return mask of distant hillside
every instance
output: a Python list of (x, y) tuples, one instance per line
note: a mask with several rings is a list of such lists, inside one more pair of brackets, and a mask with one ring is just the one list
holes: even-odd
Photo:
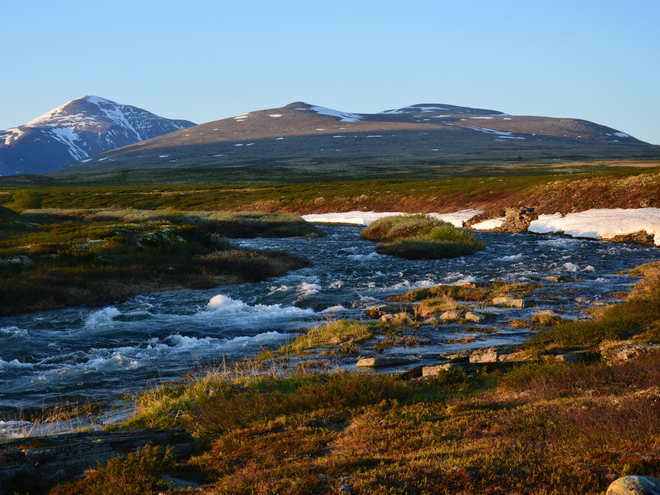
[(99, 153), (196, 125), (190, 121), (165, 119), (140, 108), (120, 104), (94, 96), (85, 96), (69, 102), (39, 117), (24, 125), (0, 131), (0, 175), (6, 175), (49, 172), (67, 164), (88, 158)]
[(515, 156), (517, 151), (601, 150), (599, 158), (607, 156), (609, 151), (652, 146), (620, 131), (584, 120), (510, 115), (498, 111), (441, 104), (419, 104), (374, 114), (364, 114), (345, 112), (299, 102), (279, 108), (255, 111), (231, 118), (206, 123), (110, 151), (64, 168), (61, 171), (95, 170), (113, 168), (214, 167), (271, 163), (304, 163), (335, 162), (339, 160), (372, 159), (399, 154), (427, 154), (430, 159), (447, 154), (474, 152), (491, 152), (500, 156)]

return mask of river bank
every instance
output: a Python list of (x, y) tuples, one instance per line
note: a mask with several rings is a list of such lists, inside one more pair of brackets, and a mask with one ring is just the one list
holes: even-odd
[[(198, 450), (186, 461), (163, 469), (149, 463), (148, 452), (141, 453), (148, 476), (130, 486), (145, 491), (156, 486), (170, 494), (161, 476), (166, 473), (194, 490), (217, 494), (260, 492), (298, 494), (328, 493), (397, 494), (501, 493), (536, 494), (601, 494), (619, 476), (657, 474), (660, 464), (659, 382), (660, 354), (657, 349), (660, 314), (660, 266), (656, 263), (638, 268), (643, 277), (623, 303), (600, 311), (591, 321), (561, 323), (537, 334), (536, 339), (515, 349), (527, 362), (490, 363), (470, 368), (452, 367), (419, 378), (393, 374), (287, 372), (284, 377), (277, 374), (223, 374), (219, 370), (187, 383), (172, 384), (139, 396), (140, 415), (124, 424), (123, 429), (184, 427), (198, 439)], [(93, 482), (100, 486), (119, 482), (116, 471), (99, 469), (84, 479), (62, 487), (54, 493), (95, 493)], [(557, 359), (558, 355), (587, 344), (591, 354), (588, 359)], [(608, 328), (620, 332), (614, 335), (596, 330)], [(130, 462), (118, 461), (123, 470), (130, 469)]]

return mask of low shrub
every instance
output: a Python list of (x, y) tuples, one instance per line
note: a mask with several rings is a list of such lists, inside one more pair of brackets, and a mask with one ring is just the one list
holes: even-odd
[(169, 489), (169, 485), (160, 477), (173, 467), (172, 455), (170, 449), (166, 451), (158, 447), (147, 446), (130, 455), (112, 459), (104, 466), (99, 463), (98, 467), (81, 480), (67, 483), (54, 488), (49, 492), (53, 495), (104, 495), (108, 494), (121, 495), (156, 495)]
[(421, 214), (419, 215), (385, 217), (374, 222), (360, 233), (362, 237), (369, 240), (381, 241), (376, 248), (377, 253), (391, 255), (407, 259), (437, 259), (458, 257), (473, 254), (477, 251), (486, 248), (485, 244), (476, 238), (474, 234), (442, 221)]
[(20, 212), (29, 209), (40, 209), (43, 204), (43, 198), (38, 192), (29, 190), (18, 190), (13, 195), (13, 203), (10, 205), (13, 209)]
[(381, 218), (373, 222), (359, 233), (363, 239), (375, 241), (384, 241), (414, 237), (429, 232), (435, 227), (453, 226), (449, 224), (422, 214), (415, 215), (398, 215)]
[(408, 259), (437, 259), (458, 257), (473, 254), (477, 251), (484, 248), (473, 244), (467, 244), (451, 242), (446, 242), (415, 240), (402, 239), (391, 243), (379, 243), (376, 248), (376, 252), (380, 254), (386, 254)]

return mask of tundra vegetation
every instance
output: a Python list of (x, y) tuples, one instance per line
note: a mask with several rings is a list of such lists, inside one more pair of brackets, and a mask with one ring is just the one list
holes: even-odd
[(322, 235), (317, 228), (294, 216), (263, 214), (194, 213), (173, 211), (115, 210), (30, 210), (19, 216), (7, 209), (0, 211), (0, 315), (48, 309), (81, 304), (99, 304), (118, 300), (140, 293), (181, 288), (204, 288), (226, 283), (258, 281), (284, 274), (289, 270), (306, 266), (306, 261), (283, 252), (261, 251), (238, 248), (232, 245), (228, 238), (264, 236), (281, 237), (311, 235)]
[(377, 241), (376, 252), (409, 259), (434, 259), (458, 257), (471, 254), (486, 247), (484, 243), (477, 239), (475, 235), (462, 229), (423, 214), (407, 216), (400, 215), (387, 217), (376, 220), (361, 232), (361, 237), (368, 240)]
[[(415, 317), (401, 322), (332, 322), (304, 335), (281, 350), (225, 368), (198, 372), (139, 394), (137, 415), (123, 424), (120, 429), (184, 427), (197, 438), (197, 451), (185, 462), (173, 463), (168, 453), (148, 448), (90, 470), (84, 478), (65, 483), (51, 490), (58, 495), (117, 493), (187, 493), (167, 486), (162, 474), (196, 482), (212, 494), (305, 494), (338, 493), (375, 494), (603, 494), (610, 482), (622, 475), (657, 475), (660, 471), (660, 354), (653, 345), (660, 344), (660, 264), (639, 267), (643, 280), (622, 304), (595, 310), (592, 320), (571, 322), (539, 313), (530, 324), (542, 329), (516, 352), (526, 360), (510, 367), (482, 367), (475, 371), (448, 370), (429, 378), (406, 380), (391, 374), (347, 372), (318, 372), (319, 365), (292, 366), (312, 349), (352, 353), (382, 336), (393, 340), (415, 330)], [(179, 236), (194, 260), (233, 250), (206, 224), (201, 212), (208, 210), (283, 213), (316, 213), (358, 210), (424, 212), (481, 208), (490, 216), (500, 216), (505, 207), (535, 206), (538, 213), (572, 212), (595, 208), (634, 208), (660, 205), (659, 161), (487, 166), (471, 165), (459, 169), (448, 166), (389, 167), (386, 174), (368, 168), (355, 181), (346, 167), (336, 175), (329, 166), (322, 177), (301, 167), (247, 167), (234, 174), (236, 184), (222, 183), (226, 170), (108, 171), (86, 174), (10, 177), (1, 179), (0, 205), (11, 206), (17, 188), (29, 188), (41, 196), (43, 208), (112, 209), (122, 220), (90, 212), (55, 220), (52, 211), (26, 211), (19, 217), (0, 208), (0, 249), (20, 262), (1, 267), (3, 279), (15, 285), (6, 294), (20, 293), (20, 272), (26, 277), (80, 270), (82, 279), (95, 283), (93, 267), (116, 270), (104, 265), (103, 258), (122, 251), (102, 250), (119, 242), (123, 249), (144, 250), (152, 257), (180, 253)], [(461, 304), (489, 304), (502, 296), (525, 297), (531, 286), (496, 286), (488, 287), (438, 286), (409, 293), (392, 302), (416, 304), (421, 317), (459, 308)], [(141, 280), (170, 287), (175, 273), (190, 280), (245, 276), (185, 271), (169, 257), (157, 266), (174, 267), (163, 274), (147, 262)], [(642, 344), (649, 351), (629, 360), (615, 359), (617, 347)], [(560, 352), (587, 351), (598, 358), (575, 363), (555, 359)], [(298, 183), (291, 183), (292, 169), (300, 171)], [(71, 265), (69, 251), (82, 254)], [(32, 278), (46, 287), (52, 279)], [(114, 280), (106, 273), (96, 281)], [(153, 247), (142, 236), (153, 238)]]
[[(106, 171), (94, 181), (86, 182), (88, 175), (78, 176), (76, 181), (62, 181), (56, 176), (23, 176), (0, 178), (0, 205), (9, 206), (17, 189), (29, 189), (41, 195), (44, 208), (115, 208), (153, 210), (167, 208), (183, 211), (236, 211), (304, 214), (358, 210), (367, 211), (394, 211), (414, 213), (455, 211), (467, 208), (480, 208), (489, 216), (502, 216), (504, 209), (510, 207), (534, 206), (537, 213), (566, 213), (594, 208), (635, 208), (660, 204), (660, 176), (656, 162), (559, 163), (555, 165), (542, 164), (536, 174), (534, 164), (525, 164), (492, 170), (487, 167), (475, 166), (461, 174), (446, 176), (440, 173), (424, 176), (419, 167), (408, 167), (409, 172), (394, 175), (388, 178), (351, 180), (342, 174), (315, 176), (308, 182), (290, 182), (296, 174), (287, 173), (278, 178), (269, 175), (261, 180), (247, 173), (244, 183), (222, 183), (221, 177), (243, 177), (223, 172), (212, 185), (203, 181), (207, 178), (203, 171), (196, 173), (178, 170), (171, 178), (174, 183), (141, 181), (131, 184), (129, 178), (135, 173), (139, 179), (144, 171)], [(166, 176), (167, 172), (149, 171), (154, 180)], [(104, 183), (105, 174), (111, 174), (114, 179)], [(367, 177), (382, 176), (373, 172)]]
[[(154, 477), (141, 477), (118, 493), (151, 493), (162, 489), (159, 466), (167, 465), (168, 474), (201, 483), (210, 494), (280, 493), (285, 494), (345, 493), (376, 494), (602, 494), (613, 480), (624, 475), (656, 475), (660, 469), (660, 352), (652, 346), (660, 341), (660, 263), (641, 266), (636, 273), (646, 276), (622, 304), (600, 310), (591, 321), (551, 323), (517, 351), (529, 359), (512, 367), (485, 367), (470, 373), (454, 369), (426, 379), (403, 380), (394, 375), (341, 372), (326, 373), (293, 371), (282, 375), (281, 363), (242, 363), (232, 370), (217, 369), (142, 393), (138, 398), (139, 414), (120, 427), (124, 429), (151, 427), (184, 427), (198, 439), (198, 451), (185, 462), (174, 465), (148, 451), (115, 461), (89, 473), (86, 478), (56, 487), (52, 494), (105, 494), (102, 487), (121, 486), (138, 463), (155, 463)], [(303, 351), (310, 346), (342, 346), (351, 340), (361, 342), (387, 330), (385, 323), (333, 322), (300, 338), (287, 352)], [(523, 295), (532, 289), (526, 286), (482, 288), (441, 286), (409, 292), (400, 300), (422, 302), (451, 296), (469, 301), (492, 300), (503, 291)], [(584, 350), (586, 345), (599, 358), (575, 363), (553, 360), (555, 351)], [(618, 359), (612, 350), (623, 344), (645, 345), (647, 351), (632, 359)]]

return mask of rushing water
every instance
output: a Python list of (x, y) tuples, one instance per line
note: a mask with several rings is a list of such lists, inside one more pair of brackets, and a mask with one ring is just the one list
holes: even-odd
[[(333, 318), (362, 318), (363, 308), (382, 302), (388, 296), (421, 287), (466, 281), (531, 282), (544, 284), (535, 294), (539, 307), (532, 310), (491, 310), (495, 316), (485, 327), (496, 327), (498, 331), (468, 345), (481, 346), (520, 341), (529, 334), (506, 325), (510, 319), (523, 317), (540, 308), (563, 309), (562, 317), (582, 318), (586, 303), (574, 301), (582, 297), (591, 303), (611, 300), (612, 295), (627, 289), (636, 279), (615, 272), (660, 258), (660, 250), (652, 247), (532, 235), (478, 233), (489, 248), (466, 258), (426, 261), (406, 261), (374, 253), (374, 243), (360, 240), (358, 227), (322, 227), (328, 235), (317, 239), (257, 239), (240, 242), (244, 246), (287, 250), (308, 258), (314, 265), (265, 282), (222, 286), (207, 290), (182, 290), (141, 295), (108, 307), (79, 307), (0, 318), (0, 408), (39, 408), (73, 398), (109, 399), (127, 391), (136, 391), (154, 380), (168, 380), (201, 366), (252, 355), (264, 348), (282, 345), (305, 328)], [(387, 350), (391, 353), (409, 353), (430, 361), (439, 353), (465, 345), (446, 342), (461, 336), (461, 328), (455, 324), (421, 330), (432, 344), (417, 348)], [(542, 279), (552, 275), (570, 275), (577, 282), (551, 283)]]

